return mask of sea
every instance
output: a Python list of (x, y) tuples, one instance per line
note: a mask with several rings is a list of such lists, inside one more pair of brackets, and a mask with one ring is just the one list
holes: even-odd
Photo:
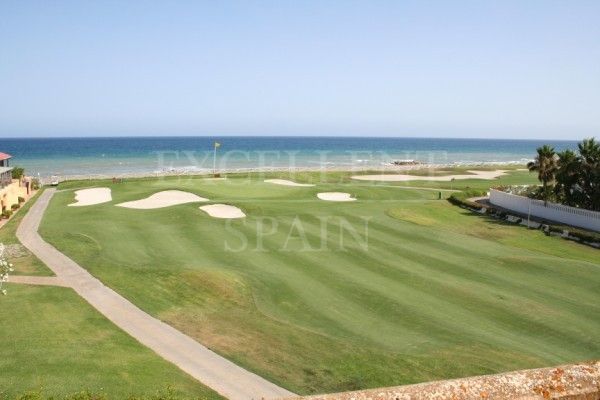
[(415, 160), (421, 163), (449, 165), (514, 164), (523, 164), (533, 159), (537, 147), (547, 143), (558, 151), (577, 147), (577, 141), (480, 139), (386, 137), (280, 137), (269, 136), (217, 137), (203, 136), (199, 137), (108, 137), (64, 138), (0, 138), (0, 152), (12, 154), (11, 166), (24, 166), (28, 175), (44, 177), (101, 176), (148, 175), (164, 173), (201, 173), (214, 171), (240, 171), (258, 169), (297, 168), (330, 168), (369, 169), (389, 165), (395, 161)]

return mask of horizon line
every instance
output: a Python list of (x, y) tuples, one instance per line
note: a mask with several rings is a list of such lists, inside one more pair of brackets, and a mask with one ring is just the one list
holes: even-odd
[(358, 135), (228, 135), (223, 135), (111, 135), (89, 136), (72, 136), (68, 135), (62, 136), (28, 136), (20, 137), (0, 136), (0, 140), (55, 139), (124, 139), (137, 138), (141, 139), (162, 138), (337, 138), (344, 139), (348, 138), (359, 139), (432, 139), (455, 140), (494, 140), (517, 141), (535, 141), (546, 140), (556, 142), (575, 142), (590, 138), (595, 138), (595, 135), (578, 139), (529, 138), (511, 138), (489, 137), (457, 137), (451, 136), (447, 137), (439, 136), (427, 136), (423, 137), (415, 136), (371, 136), (367, 137)]

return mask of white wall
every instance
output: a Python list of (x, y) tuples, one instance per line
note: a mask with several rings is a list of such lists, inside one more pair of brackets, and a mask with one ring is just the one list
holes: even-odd
[(490, 203), (497, 206), (523, 214), (527, 215), (531, 204), (530, 212), (532, 216), (583, 228), (600, 232), (600, 212), (591, 211), (548, 202), (546, 208), (543, 201), (530, 199), (526, 197), (515, 195), (500, 191), (490, 189)]

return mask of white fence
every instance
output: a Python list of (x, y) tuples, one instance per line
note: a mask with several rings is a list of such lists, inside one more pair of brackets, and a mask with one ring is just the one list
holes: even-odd
[(531, 199), (523, 196), (519, 196), (496, 190), (490, 188), (490, 203), (494, 205), (526, 215), (530, 212), (530, 215), (550, 221), (554, 221), (591, 230), (600, 232), (600, 212), (591, 211), (548, 202), (546, 207), (543, 201)]

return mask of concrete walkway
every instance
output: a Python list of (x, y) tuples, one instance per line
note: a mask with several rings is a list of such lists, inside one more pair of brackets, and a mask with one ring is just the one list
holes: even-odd
[(49, 276), (30, 276), (14, 275), (10, 275), (9, 278), (8, 283), (27, 284), (31, 285), (54, 286), (69, 287), (69, 285), (61, 279), (57, 277)]
[(55, 273), (57, 277), (74, 290), (100, 312), (119, 327), (140, 342), (193, 377), (227, 398), (234, 400), (261, 399), (270, 399), (293, 396), (294, 394), (269, 382), (261, 377), (238, 366), (213, 352), (186, 335), (146, 313), (95, 278), (83, 268), (42, 239), (37, 231), (43, 215), (56, 189), (46, 189), (25, 216), (17, 230), (17, 238)]

